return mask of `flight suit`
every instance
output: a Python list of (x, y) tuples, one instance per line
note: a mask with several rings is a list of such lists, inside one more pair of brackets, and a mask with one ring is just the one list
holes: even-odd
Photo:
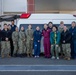
[(45, 30), (45, 28), (42, 32), (42, 34), (44, 38), (43, 42), (44, 46), (44, 51), (45, 57), (49, 58), (50, 56), (50, 50), (51, 46), (50, 41), (50, 34), (51, 30), (49, 29)]

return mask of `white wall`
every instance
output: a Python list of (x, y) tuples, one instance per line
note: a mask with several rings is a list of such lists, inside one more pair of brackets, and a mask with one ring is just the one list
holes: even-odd
[(35, 10), (38, 11), (48, 11), (46, 12), (51, 11), (72, 11), (76, 10), (76, 0), (35, 0)]
[(3, 0), (3, 11), (6, 12), (26, 12), (27, 10), (27, 0)]

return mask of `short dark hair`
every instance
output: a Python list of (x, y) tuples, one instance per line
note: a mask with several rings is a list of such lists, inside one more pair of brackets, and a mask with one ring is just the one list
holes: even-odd
[(75, 21), (71, 22), (76, 24), (76, 22)]
[(55, 25), (54, 24), (52, 28), (55, 27), (57, 31), (58, 29), (59, 28)]
[(14, 23), (14, 20), (11, 20), (11, 23), (13, 21)]
[(8, 24), (4, 23), (4, 26)]
[(48, 24), (51, 24), (49, 23), (53, 24), (53, 22), (49, 22)]

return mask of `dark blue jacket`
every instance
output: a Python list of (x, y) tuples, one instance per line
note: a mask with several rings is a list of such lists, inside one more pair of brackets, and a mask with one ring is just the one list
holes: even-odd
[[(61, 36), (61, 42), (62, 44), (71, 43), (71, 37), (72, 37), (71, 33), (67, 30), (66, 32), (62, 31)], [(63, 42), (64, 40), (65, 42), (66, 43)]]
[(12, 26), (11, 24), (11, 32), (13, 33), (15, 30), (17, 26), (15, 25)]
[(3, 28), (2, 32), (2, 36), (0, 37), (2, 37), (2, 41), (7, 41), (4, 39), (8, 38), (9, 41), (11, 36), (9, 35), (11, 34), (9, 30), (5, 31)]
[(72, 28), (72, 26), (69, 30), (72, 36), (72, 41), (76, 40), (76, 27)]
[(0, 40), (1, 42), (2, 34), (2, 30), (0, 30)]
[(38, 40), (41, 41), (42, 34), (41, 31), (36, 31), (38, 30), (34, 31), (34, 42), (38, 42)]

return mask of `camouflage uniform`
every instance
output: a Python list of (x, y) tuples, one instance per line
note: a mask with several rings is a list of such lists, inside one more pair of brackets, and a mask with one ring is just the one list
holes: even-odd
[(71, 55), (71, 47), (70, 49), (71, 37), (72, 37), (70, 32), (69, 32), (67, 29), (65, 33), (64, 30), (61, 34), (61, 40), (63, 53), (65, 58), (70, 59)]
[(26, 53), (26, 45), (25, 40), (26, 36), (24, 31), (20, 31), (19, 34), (19, 49), (18, 54), (22, 54)]
[(29, 30), (28, 28), (26, 31), (26, 42), (27, 54), (29, 58), (29, 53), (31, 57), (32, 56), (33, 44), (33, 30), (31, 29)]
[(12, 34), (12, 37), (14, 49), (13, 55), (16, 54), (17, 54), (18, 50), (18, 44), (19, 36), (19, 32), (18, 31), (14, 31)]
[(61, 34), (63, 30), (63, 27), (59, 26), (58, 29), (58, 30)]
[[(62, 58), (63, 56), (63, 52), (62, 45), (61, 41), (59, 45), (60, 47), (60, 52)], [(63, 27), (59, 26), (58, 29), (58, 30), (61, 34), (63, 30)]]
[(64, 52), (65, 57), (70, 58), (71, 56), (71, 51), (70, 44), (62, 44), (63, 54)]

